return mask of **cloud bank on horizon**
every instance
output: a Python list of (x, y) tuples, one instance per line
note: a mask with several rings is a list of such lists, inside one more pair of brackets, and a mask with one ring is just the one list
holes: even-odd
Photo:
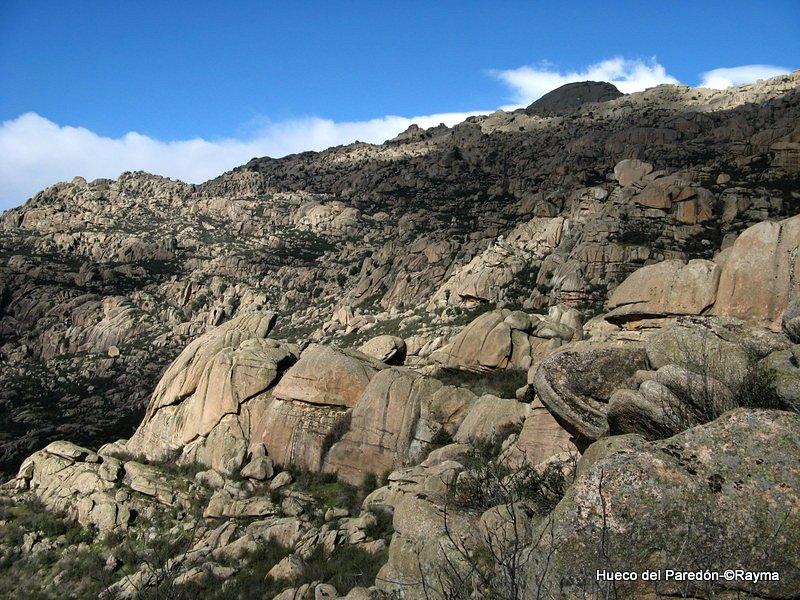
[(754, 82), (760, 79), (765, 79), (788, 73), (789, 69), (772, 65), (754, 64), (728, 68), (718, 68), (701, 74), (701, 82), (699, 87), (705, 87), (715, 89), (724, 89), (736, 85), (741, 85)]
[(550, 63), (544, 62), (537, 67), (527, 66), (509, 70), (491, 71), (490, 73), (513, 90), (513, 103), (505, 108), (511, 109), (526, 105), (550, 91), (568, 83), (579, 81), (605, 81), (613, 84), (622, 92), (627, 94), (643, 90), (664, 83), (679, 84), (678, 80), (667, 73), (665, 68), (653, 59), (649, 61), (635, 60), (628, 60), (621, 57), (616, 57), (591, 65), (583, 71), (574, 71), (562, 73), (554, 69)]
[[(339, 122), (315, 116), (281, 121), (264, 120), (248, 137), (215, 140), (195, 139), (175, 141), (162, 141), (132, 131), (119, 138), (104, 137), (84, 127), (62, 126), (32, 112), (0, 124), (0, 210), (19, 205), (39, 190), (59, 181), (68, 181), (78, 174), (89, 180), (102, 177), (114, 178), (124, 171), (142, 170), (192, 183), (201, 183), (257, 156), (280, 156), (308, 150), (318, 150), (355, 141), (380, 143), (396, 135), (413, 123), (425, 128), (444, 123), (450, 127), (471, 115), (490, 113), (491, 109), (406, 117), (390, 115), (363, 121)], [(581, 71), (561, 72), (549, 63), (506, 70), (496, 70), (489, 73), (509, 88), (511, 103), (500, 108), (512, 109), (527, 105), (553, 89), (570, 82), (587, 80), (608, 81), (627, 94), (665, 83), (680, 83), (654, 59), (646, 61), (617, 57), (594, 64)], [(736, 67), (715, 69), (700, 74), (700, 86), (720, 89), (786, 73), (788, 69), (771, 65), (746, 65)]]

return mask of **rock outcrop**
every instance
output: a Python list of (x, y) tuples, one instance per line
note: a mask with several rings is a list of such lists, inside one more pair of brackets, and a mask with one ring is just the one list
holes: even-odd
[[(125, 529), (133, 520), (136, 514), (152, 508), (154, 503), (170, 506), (188, 505), (187, 497), (176, 487), (167, 474), (149, 466), (133, 461), (124, 462), (109, 455), (101, 455), (68, 442), (58, 441), (50, 444), (42, 450), (30, 456), (21, 467), (16, 479), (18, 488), (31, 490), (44, 504), (48, 509), (61, 512), (85, 526), (94, 526), (103, 531)], [(136, 496), (131, 495), (131, 491), (138, 492)]]
[(489, 395), (485, 395), (476, 400), (474, 404), (466, 415), (464, 420), (453, 437), (455, 443), (474, 444), (480, 442), (502, 442), (515, 427), (521, 427), (530, 413), (531, 408), (528, 404), (509, 399), (504, 399)]
[(800, 293), (800, 259), (797, 252), (800, 247), (800, 216), (777, 222), (766, 222), (757, 224), (744, 231), (724, 254), (723, 265), (713, 313), (779, 326), (782, 313), (787, 307), (790, 299)]
[(603, 102), (617, 98), (623, 95), (614, 85), (606, 82), (585, 81), (566, 84), (547, 93), (527, 107), (527, 112), (545, 116), (563, 113), (580, 107), (587, 103)]
[[(206, 334), (188, 346), (165, 373), (155, 390), (145, 419), (130, 440), (117, 443), (117, 450), (143, 456), (150, 460), (176, 460), (180, 463), (197, 463), (228, 475), (239, 472), (247, 478), (267, 468), (257, 466), (259, 447), (267, 453), (270, 469), (275, 465), (336, 474), (341, 480), (360, 485), (368, 474), (377, 475), (424, 459), (438, 433), (455, 436), (477, 400), (468, 389), (442, 385), (440, 381), (403, 368), (391, 368), (364, 353), (312, 344), (298, 356), (293, 346), (265, 338), (274, 322), (274, 314), (246, 313)], [(472, 429), (486, 428), (498, 414), (491, 414), (488, 422), (482, 414), (472, 417)], [(515, 422), (526, 414), (517, 410)]]
[(380, 474), (423, 460), (437, 431), (448, 426), (451, 434), (458, 427), (475, 401), (472, 393), (467, 390), (443, 386), (438, 380), (399, 369), (388, 369), (377, 373), (352, 411), (349, 430), (331, 449), (324, 467), (346, 481), (359, 484), (367, 473)]
[(800, 217), (793, 217), (777, 222), (764, 221), (743, 231), (732, 245), (721, 252), (712, 261), (696, 259), (687, 263), (677, 260), (665, 261), (643, 267), (632, 274), (615, 289), (608, 301), (609, 313), (604, 317), (610, 322), (628, 327), (660, 325), (653, 320), (683, 315), (710, 314), (735, 317), (777, 329), (781, 326), (781, 318), (791, 299), (800, 293), (798, 286), (798, 250), (800, 243)]
[(315, 345), (308, 348), (301, 354), (300, 360), (287, 371), (273, 391), (274, 396), (280, 399), (327, 406), (353, 407), (377, 371), (382, 365), (376, 361), (370, 362), (366, 355), (358, 356), (337, 351), (328, 347)]
[(514, 468), (518, 468), (524, 465), (538, 465), (555, 456), (566, 453), (573, 453), (577, 451), (571, 436), (558, 422), (540, 400), (536, 399), (530, 406), (529, 413), (525, 418), (519, 435), (509, 444), (503, 459)]
[(696, 259), (687, 263), (677, 260), (669, 260), (641, 268), (632, 274), (615, 289), (608, 301), (609, 313), (604, 317), (611, 322), (623, 322), (635, 318), (640, 319), (681, 315), (701, 315), (714, 304), (720, 277), (720, 267), (712, 261)]
[(533, 388), (540, 399), (557, 420), (574, 436), (580, 448), (608, 434), (636, 433), (651, 439), (664, 438), (713, 419), (744, 402), (761, 376), (772, 380), (777, 372), (784, 373), (784, 386), (778, 395), (786, 400), (764, 398), (759, 401), (789, 409), (793, 404), (794, 369), (788, 358), (789, 341), (782, 335), (732, 317), (684, 316), (660, 329), (650, 331), (644, 340), (627, 340), (616, 333), (606, 342), (592, 341), (568, 345), (541, 362), (538, 368), (531, 370)]
[(536, 370), (533, 385), (542, 402), (565, 429), (576, 438), (578, 447), (582, 448), (606, 434), (608, 430), (606, 415), (609, 400), (616, 389), (629, 385), (637, 372), (647, 368), (647, 355), (643, 347), (636, 345), (592, 344), (580, 342), (566, 347), (543, 360)]
[(580, 339), (583, 335), (580, 315), (576, 310), (553, 306), (547, 316), (532, 315), (519, 311), (502, 310), (485, 313), (471, 322), (458, 333), (448, 345), (432, 354), (433, 359), (446, 367), (478, 371), (500, 369), (527, 369), (534, 363), (563, 343)]
[[(779, 580), (762, 582), (757, 587), (760, 597), (789, 598), (800, 590), (800, 580), (792, 565), (800, 543), (797, 504), (800, 420), (797, 415), (775, 411), (749, 411), (741, 409), (728, 413), (712, 423), (691, 429), (667, 440), (616, 451), (610, 445), (577, 480), (550, 516), (540, 523), (533, 537), (541, 542), (532, 550), (523, 572), (532, 589), (555, 596), (596, 595), (611, 587), (611, 583), (596, 580), (596, 570), (705, 570), (722, 572), (727, 569), (780, 573)], [(695, 582), (693, 596), (703, 596), (711, 589), (730, 592), (753, 593), (753, 581)], [(641, 581), (616, 585), (616, 593), (635, 598), (653, 592), (654, 583)], [(661, 594), (684, 594), (686, 582), (662, 581), (657, 584)]]
[(200, 337), (189, 345), (170, 366), (156, 387), (144, 421), (126, 444), (127, 451), (160, 461), (182, 453), (185, 460), (192, 460), (229, 473), (236, 471), (242, 466), (248, 447), (248, 419), (251, 400), (271, 386), (286, 367), (297, 359), (297, 348), (265, 338), (275, 322), (275, 314), (254, 311), (240, 316)]
[[(81, 178), (53, 186), (0, 218), (0, 466), (14, 478), (0, 487), (0, 581), (17, 596), (136, 597), (154, 591), (199, 596), (245, 589), (274, 598), (458, 597), (650, 596), (793, 598), (798, 596), (800, 348), (798, 271), (797, 161), (800, 73), (721, 92), (666, 85), (628, 96), (591, 82), (558, 89), (527, 109), (470, 118), (456, 127), (412, 128), (384, 145), (355, 144), (278, 159), (258, 159), (196, 187), (137, 172), (90, 183)], [(717, 581), (680, 586), (627, 581), (612, 591), (595, 574), (648, 569), (723, 570), (729, 567), (781, 573), (757, 582)]]
[(406, 352), (406, 343), (402, 338), (390, 335), (381, 335), (367, 341), (359, 347), (359, 351), (380, 361), (389, 364), (402, 364), (405, 358)]

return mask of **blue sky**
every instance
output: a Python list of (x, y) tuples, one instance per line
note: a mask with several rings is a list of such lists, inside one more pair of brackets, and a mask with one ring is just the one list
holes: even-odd
[(115, 177), (123, 170), (140, 168), (193, 181), (207, 179), (256, 155), (277, 155), (360, 139), (378, 142), (399, 132), (414, 118), (423, 124), (460, 121), (464, 114), (526, 104), (563, 82), (589, 76), (617, 81), (623, 91), (633, 91), (663, 82), (724, 86), (800, 67), (800, 1), (746, 2), (458, 2), (47, 2), (3, 0), (0, 11), (0, 209), (20, 203), (43, 186), (74, 175)]

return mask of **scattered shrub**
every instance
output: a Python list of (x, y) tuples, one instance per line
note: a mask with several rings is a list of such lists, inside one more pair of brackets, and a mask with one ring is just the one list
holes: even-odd
[(388, 555), (387, 551), (371, 554), (359, 548), (351, 546), (339, 546), (330, 554), (325, 553), (320, 545), (306, 562), (307, 568), (303, 582), (317, 581), (333, 585), (340, 594), (347, 594), (352, 588), (357, 586), (368, 587), (374, 584), (375, 577), (382, 565), (386, 562)]
[(329, 508), (342, 507), (346, 508), (352, 512), (357, 512), (365, 496), (364, 490), (338, 480), (335, 474), (327, 473), (315, 473), (305, 470), (291, 468), (287, 470), (292, 474), (294, 481), (292, 486), (314, 497), (324, 506)]
[(451, 434), (442, 426), (436, 433), (431, 440), (431, 445), (435, 447), (441, 447), (446, 446), (453, 443), (453, 438)]
[(563, 496), (571, 482), (560, 464), (554, 463), (541, 470), (537, 470), (526, 464), (511, 468), (506, 461), (497, 459), (501, 452), (502, 440), (508, 436), (504, 434), (497, 443), (477, 442), (469, 451), (463, 461), (465, 468), (464, 476), (458, 478), (450, 491), (450, 496), (453, 503), (460, 508), (482, 512), (492, 507), (525, 501), (531, 504), (542, 514), (548, 514)]
[(264, 577), (268, 571), (290, 553), (287, 549), (272, 541), (260, 542), (256, 551), (246, 557), (239, 571), (224, 582), (210, 581), (204, 584), (188, 584), (177, 589), (180, 598), (193, 599), (201, 598), (211, 600), (258, 600), (275, 596), (288, 586), (287, 582), (274, 580)]
[(772, 370), (755, 367), (751, 371), (746, 379), (738, 391), (736, 398), (736, 402), (738, 406), (752, 408), (775, 409), (781, 409), (786, 408), (778, 395), (775, 385), (775, 374)]
[(393, 525), (393, 517), (390, 511), (375, 511), (376, 520), (376, 524), (368, 526), (365, 530), (365, 533), (368, 537), (376, 540), (383, 539), (388, 542), (394, 532)]
[(17, 545), (22, 544), (24, 533), (35, 532), (42, 532), (44, 537), (55, 537), (63, 535), (68, 543), (90, 542), (94, 536), (92, 530), (76, 524), (66, 519), (61, 515), (46, 509), (44, 505), (38, 500), (29, 500), (24, 502), (17, 503), (6, 501), (0, 502), (0, 520), (7, 522), (0, 529), (0, 541), (7, 542)]
[(478, 396), (490, 394), (503, 398), (515, 398), (516, 390), (527, 384), (527, 373), (524, 369), (502, 369), (486, 372), (476, 372), (452, 369), (443, 369), (434, 376), (444, 384), (468, 388)]

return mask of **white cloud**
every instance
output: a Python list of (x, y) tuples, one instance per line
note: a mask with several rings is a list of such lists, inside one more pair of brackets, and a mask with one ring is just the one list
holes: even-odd
[(279, 156), (309, 150), (318, 150), (358, 140), (377, 144), (395, 136), (414, 122), (425, 128), (443, 123), (453, 125), (472, 115), (487, 111), (445, 113), (413, 117), (387, 116), (366, 121), (340, 122), (314, 117), (275, 122), (264, 120), (253, 134), (245, 139), (233, 138), (211, 141), (199, 138), (180, 141), (161, 141), (131, 131), (120, 138), (103, 137), (83, 127), (61, 126), (35, 113), (28, 113), (0, 124), (0, 210), (21, 204), (38, 191), (58, 181), (68, 181), (78, 174), (89, 180), (101, 177), (115, 178), (123, 171), (143, 170), (194, 183), (205, 181), (258, 156)]
[[(434, 114), (414, 117), (386, 116), (364, 121), (341, 122), (315, 117), (311, 117), (275, 122), (263, 119), (249, 136), (209, 141), (201, 138), (177, 141), (163, 141), (133, 132), (118, 138), (103, 137), (84, 127), (61, 126), (35, 113), (28, 113), (0, 124), (0, 210), (21, 204), (30, 196), (55, 182), (69, 180), (78, 174), (89, 180), (100, 177), (116, 178), (123, 171), (142, 170), (198, 184), (257, 156), (279, 157), (296, 152), (321, 149), (358, 140), (380, 144), (415, 123), (424, 128), (444, 123), (449, 126), (462, 121), (469, 115), (491, 112), (483, 111)], [(514, 104), (501, 108), (511, 109), (527, 105), (549, 91), (570, 82), (590, 80), (611, 82), (624, 93), (634, 92), (663, 83), (679, 83), (654, 59), (646, 61), (617, 57), (594, 64), (581, 71), (561, 72), (547, 63), (490, 73), (510, 88)], [(703, 86), (725, 87), (787, 72), (783, 68), (766, 65), (748, 65), (739, 67), (712, 70), (702, 74)]]
[(580, 81), (606, 81), (612, 83), (623, 93), (631, 93), (664, 83), (678, 84), (678, 80), (667, 73), (665, 68), (653, 58), (649, 61), (633, 60), (616, 57), (592, 65), (581, 71), (560, 72), (547, 63), (541, 63), (538, 67), (524, 66), (516, 69), (493, 71), (491, 73), (511, 88), (513, 92), (511, 108), (526, 106), (546, 93), (564, 84)]
[(790, 73), (789, 69), (773, 65), (753, 64), (727, 68), (718, 68), (702, 73), (700, 87), (719, 89), (724, 89), (736, 85), (740, 85), (754, 82), (760, 79), (765, 79), (780, 75)]

